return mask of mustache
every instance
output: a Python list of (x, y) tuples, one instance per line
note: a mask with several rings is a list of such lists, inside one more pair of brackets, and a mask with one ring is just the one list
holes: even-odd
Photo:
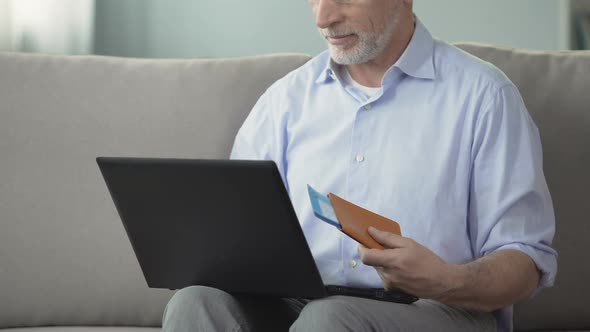
[(355, 34), (356, 32), (349, 29), (335, 28), (326, 28), (322, 29), (319, 29), (321, 35), (325, 38), (331, 38), (348, 35)]

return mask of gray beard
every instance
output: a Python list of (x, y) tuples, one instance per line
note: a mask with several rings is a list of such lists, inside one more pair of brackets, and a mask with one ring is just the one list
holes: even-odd
[(381, 33), (371, 33), (361, 32), (357, 33), (358, 41), (356, 45), (348, 49), (339, 48), (333, 45), (329, 44), (329, 48), (332, 60), (339, 65), (343, 65), (362, 64), (371, 61), (381, 54), (389, 44), (398, 24), (399, 26), (400, 13), (398, 12), (392, 19)]

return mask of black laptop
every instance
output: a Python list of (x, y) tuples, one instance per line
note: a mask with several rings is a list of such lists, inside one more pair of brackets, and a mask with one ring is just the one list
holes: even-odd
[(372, 288), (355, 288), (324, 285), (321, 278), (277, 168), (273, 161), (208, 160), (127, 158), (98, 157), (97, 161), (124, 226), (149, 287), (155, 288), (178, 289), (193, 285), (211, 286), (229, 292), (269, 296), (303, 298), (318, 298), (334, 295), (358, 296), (402, 303), (411, 303), (417, 300), (416, 296)]

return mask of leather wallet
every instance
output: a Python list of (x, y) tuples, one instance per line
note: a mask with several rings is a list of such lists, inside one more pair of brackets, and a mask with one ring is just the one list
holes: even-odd
[(341, 226), (341, 231), (366, 247), (372, 249), (386, 249), (373, 239), (368, 232), (368, 227), (372, 226), (380, 230), (389, 232), (401, 235), (400, 225), (396, 222), (392, 220), (370, 211), (352, 203), (330, 192), (327, 196), (332, 204), (336, 216)]

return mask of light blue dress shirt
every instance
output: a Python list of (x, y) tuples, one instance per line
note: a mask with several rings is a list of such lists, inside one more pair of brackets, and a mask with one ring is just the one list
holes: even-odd
[[(313, 215), (306, 188), (307, 184), (326, 194), (330, 192), (398, 222), (404, 235), (427, 247), (449, 263), (458, 264), (469, 262), (501, 249), (517, 249), (529, 255), (543, 274), (539, 289), (553, 284), (557, 269), (556, 252), (550, 247), (555, 231), (554, 212), (542, 168), (542, 152), (538, 130), (528, 113), (517, 89), (502, 72), (493, 66), (431, 36), (422, 23), (417, 19), (415, 33), (403, 55), (385, 74), (380, 91), (370, 98), (346, 82), (326, 51), (272, 85), (261, 97), (237, 134), (231, 159), (273, 159), (277, 164), (320, 272), (325, 283), (354, 286), (383, 287), (375, 269), (360, 262), (357, 243)], [(512, 307), (495, 312), (500, 331), (510, 331), (512, 327)]]

